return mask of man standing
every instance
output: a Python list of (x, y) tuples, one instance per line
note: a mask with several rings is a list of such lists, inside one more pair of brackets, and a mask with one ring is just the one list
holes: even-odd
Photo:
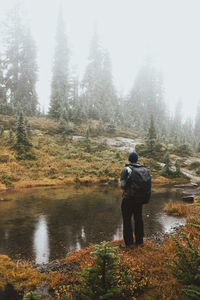
[(142, 208), (144, 203), (148, 203), (150, 199), (151, 193), (151, 177), (149, 172), (147, 168), (137, 162), (138, 160), (138, 154), (135, 152), (131, 152), (128, 157), (129, 163), (125, 165), (121, 173), (120, 185), (123, 190), (122, 203), (121, 205), (123, 221), (123, 234), (125, 245), (120, 245), (123, 247), (134, 248), (133, 235), (132, 224), (131, 219), (134, 214), (135, 236), (135, 245), (143, 245), (144, 229), (143, 221), (142, 216)]

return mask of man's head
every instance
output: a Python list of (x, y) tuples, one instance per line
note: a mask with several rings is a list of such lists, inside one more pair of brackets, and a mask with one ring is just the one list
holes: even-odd
[(132, 163), (137, 163), (138, 159), (138, 154), (137, 153), (133, 151), (133, 152), (130, 153), (128, 157), (128, 160)]

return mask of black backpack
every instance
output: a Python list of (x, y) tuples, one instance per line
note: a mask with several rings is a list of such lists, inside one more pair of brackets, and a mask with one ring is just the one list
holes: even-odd
[(129, 164), (125, 166), (128, 166), (132, 171), (127, 180), (126, 187), (126, 193), (128, 198), (133, 198), (135, 203), (136, 202), (144, 204), (149, 202), (151, 194), (151, 177), (150, 173), (147, 168), (142, 165), (138, 164)]

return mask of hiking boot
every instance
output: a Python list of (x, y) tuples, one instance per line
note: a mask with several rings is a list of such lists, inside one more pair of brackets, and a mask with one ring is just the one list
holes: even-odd
[(134, 249), (134, 245), (132, 244), (130, 245), (120, 244), (120, 248), (127, 249)]

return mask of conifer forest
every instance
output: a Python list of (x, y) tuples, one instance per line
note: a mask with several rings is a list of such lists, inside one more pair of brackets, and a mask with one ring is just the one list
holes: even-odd
[[(200, 69), (199, 14), (200, 4), (198, 0), (58, 0), (0, 0), (0, 300), (54, 299), (59, 300), (113, 300), (200, 299), (200, 98)], [(129, 154), (133, 151), (137, 153), (139, 163), (151, 173), (151, 197), (149, 203), (143, 205), (144, 241), (137, 245), (135, 228), (136, 222), (132, 219), (134, 244), (124, 246), (125, 232), (120, 202), (126, 195), (122, 188), (122, 171), (126, 164), (131, 162)]]

